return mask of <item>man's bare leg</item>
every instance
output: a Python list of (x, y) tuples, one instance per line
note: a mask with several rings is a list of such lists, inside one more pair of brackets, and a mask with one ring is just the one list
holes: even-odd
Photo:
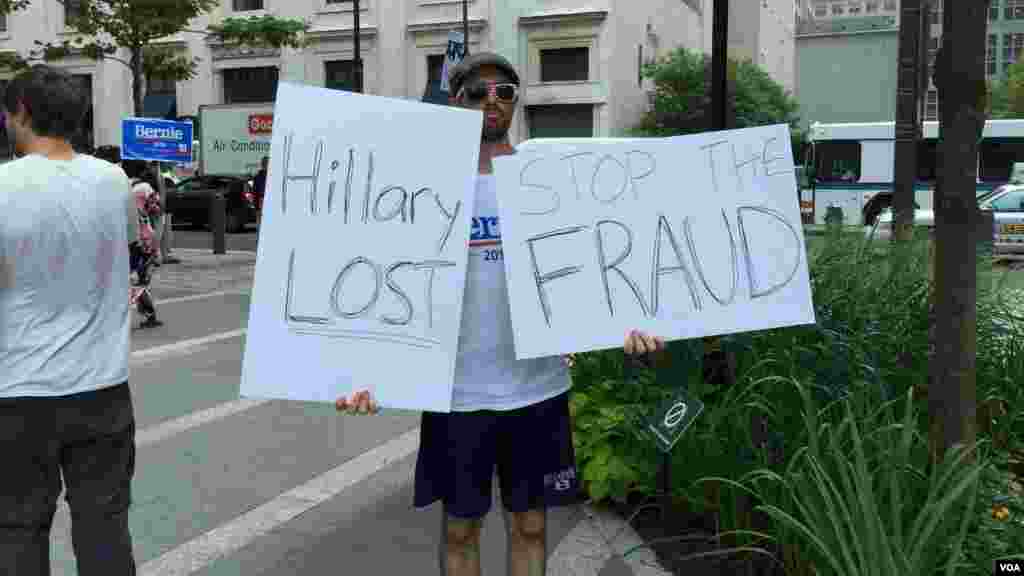
[(508, 539), (508, 576), (544, 576), (546, 571), (546, 513), (544, 509), (521, 512), (506, 512), (505, 516)]
[(441, 576), (481, 576), (480, 551), (480, 539), (482, 524), (482, 519), (473, 519), (469, 520), (450, 517), (444, 509), (442, 515), (440, 558), (440, 568)]

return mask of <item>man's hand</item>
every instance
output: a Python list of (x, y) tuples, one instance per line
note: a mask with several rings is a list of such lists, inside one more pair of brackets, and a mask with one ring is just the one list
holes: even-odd
[(354, 393), (351, 398), (340, 397), (336, 401), (336, 410), (346, 412), (350, 414), (375, 414), (380, 410), (376, 403), (371, 397), (369, 392), (364, 390)]
[(626, 334), (623, 351), (633, 361), (637, 361), (648, 366), (654, 366), (659, 357), (661, 357), (665, 349), (665, 343), (662, 338), (651, 336), (641, 331), (633, 330)]

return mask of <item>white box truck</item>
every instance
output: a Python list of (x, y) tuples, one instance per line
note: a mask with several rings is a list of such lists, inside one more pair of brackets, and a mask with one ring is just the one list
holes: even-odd
[(206, 175), (241, 176), (250, 177), (258, 171), (261, 159), (270, 154), (274, 107), (272, 103), (255, 104), (233, 104), (203, 105), (199, 107), (199, 128), (200, 150), (198, 154), (200, 173)]

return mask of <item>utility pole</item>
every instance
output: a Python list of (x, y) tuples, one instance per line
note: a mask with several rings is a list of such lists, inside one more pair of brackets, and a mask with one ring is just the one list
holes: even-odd
[(462, 0), (462, 20), (463, 34), (464, 58), (469, 56), (469, 30), (468, 7), (468, 0)]
[(363, 80), (363, 65), (361, 55), (360, 12), (360, 0), (353, 0), (353, 24), (354, 76), (355, 92), (361, 93), (364, 91)]
[(924, 57), (930, 30), (929, 17), (931, 0), (902, 0), (901, 7), (897, 71), (898, 71), (896, 102), (893, 205), (895, 229), (894, 241), (907, 241), (912, 237), (914, 214), (914, 191), (918, 163), (917, 150), (921, 135), (921, 104), (922, 94), (927, 84), (927, 64)]
[(728, 69), (727, 58), (728, 54), (729, 0), (715, 0), (713, 4), (712, 53), (711, 73), (712, 77), (711, 93), (711, 110), (710, 129), (715, 130), (725, 130), (728, 124), (727, 119), (728, 82), (727, 73)]

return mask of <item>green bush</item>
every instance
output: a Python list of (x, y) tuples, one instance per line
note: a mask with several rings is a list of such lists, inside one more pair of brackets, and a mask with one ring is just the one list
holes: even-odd
[[(634, 383), (622, 380), (622, 351), (578, 355), (574, 371), (575, 440), (584, 478), (595, 501), (610, 497), (621, 502), (632, 492), (655, 495), (654, 477), (662, 458), (652, 441), (641, 436), (629, 422), (681, 385), (705, 404), (705, 410), (673, 448), (672, 495), (695, 512), (715, 512), (720, 532), (749, 531), (760, 527), (743, 512), (749, 479), (770, 472), (783, 479), (800, 465), (806, 479), (813, 469), (806, 458), (809, 451), (820, 461), (849, 457), (848, 443), (818, 442), (806, 425), (807, 414), (816, 414), (821, 426), (847, 433), (854, 424), (862, 436), (871, 436), (863, 445), (866, 462), (877, 462), (891, 454), (872, 436), (878, 428), (867, 416), (880, 417), (886, 405), (905, 415), (913, 398), (914, 442), (924, 441), (928, 433), (926, 393), (932, 349), (932, 286), (927, 242), (923, 239), (880, 252), (860, 238), (836, 234), (817, 248), (809, 265), (817, 324), (813, 325), (733, 335), (721, 338), (721, 346), (735, 353), (738, 383), (727, 387), (702, 373), (703, 346), (693, 341), (671, 343), (672, 371), (641, 374)], [(992, 475), (1024, 460), (1021, 451), (1024, 431), (1024, 321), (1016, 315), (1024, 298), (992, 278), (990, 262), (979, 259), (977, 374), (979, 413), (984, 415), (979, 437), (991, 446)], [(992, 498), (981, 488), (964, 546), (967, 562), (981, 562), (982, 549), (1012, 551), (1013, 522), (988, 522)], [(780, 483), (773, 490), (762, 483), (753, 499), (796, 516), (797, 511), (782, 498), (787, 489)], [(787, 553), (810, 550), (789, 534), (773, 536), (787, 544)], [(760, 421), (767, 425), (766, 443), (755, 445), (751, 427)], [(907, 502), (928, 495), (915, 492), (910, 479), (903, 479)], [(859, 402), (853, 416), (835, 408), (845, 402)], [(738, 538), (739, 545), (754, 544), (756, 537)], [(831, 479), (839, 470), (824, 468)]]

